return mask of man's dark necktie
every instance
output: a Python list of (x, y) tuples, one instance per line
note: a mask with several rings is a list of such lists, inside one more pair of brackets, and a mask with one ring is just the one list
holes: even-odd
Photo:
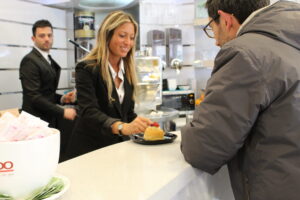
[(52, 66), (53, 64), (53, 60), (50, 54), (48, 54), (48, 57), (50, 61), (50, 65)]
[(48, 57), (50, 61), (50, 64), (57, 74), (57, 70), (58, 70), (55, 65), (54, 62), (54, 61), (51, 56), (52, 55), (48, 54)]

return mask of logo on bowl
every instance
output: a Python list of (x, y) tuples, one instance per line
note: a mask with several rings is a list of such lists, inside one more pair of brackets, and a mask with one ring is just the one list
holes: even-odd
[(6, 161), (4, 162), (0, 162), (0, 173), (12, 172), (14, 171), (13, 166), (14, 168), (14, 165), (12, 161)]

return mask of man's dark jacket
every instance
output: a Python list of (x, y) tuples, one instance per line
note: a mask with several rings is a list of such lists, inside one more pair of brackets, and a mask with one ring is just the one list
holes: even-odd
[(63, 116), (64, 112), (61, 107), (57, 106), (60, 102), (61, 95), (55, 93), (57, 89), (61, 70), (60, 66), (53, 60), (51, 64), (43, 57), (39, 51), (33, 48), (33, 50), (22, 59), (20, 66), (20, 78), (23, 90), (23, 99), (22, 110), (41, 118), (49, 123), (51, 127), (56, 127), (56, 119)]
[(242, 27), (236, 39), (230, 41), (223, 45), (215, 60), (215, 65), (206, 89), (206, 95), (204, 100), (195, 112), (193, 121), (182, 129), (182, 151), (186, 160), (194, 166), (212, 174), (218, 171), (221, 166), (227, 163), (234, 195), (236, 200), (300, 200), (300, 53), (300, 4), (286, 1), (280, 1), (259, 12)]

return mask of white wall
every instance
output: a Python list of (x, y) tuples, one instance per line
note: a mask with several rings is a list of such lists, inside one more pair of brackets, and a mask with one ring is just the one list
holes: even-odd
[(206, 86), (206, 83), (211, 73), (211, 68), (194, 68), (194, 60), (213, 60), (218, 50), (215, 46), (213, 40), (208, 39), (204, 34), (200, 26), (194, 26), (195, 14), (195, 0), (140, 0), (140, 24), (141, 38), (140, 42), (142, 47), (147, 45), (147, 32), (154, 29), (165, 31), (166, 28), (178, 28), (182, 30), (183, 58), (183, 62), (184, 66), (179, 74), (173, 69), (167, 68), (163, 73), (163, 78), (175, 78), (178, 85), (189, 84), (196, 93), (196, 98), (200, 94), (200, 90)]
[(165, 31), (167, 27), (168, 28), (178, 28), (182, 30), (183, 57), (184, 65), (190, 65), (194, 62), (195, 39), (193, 22), (194, 20), (194, 0), (184, 0), (180, 1), (176, 0), (162, 0), (158, 1), (148, 0), (140, 0), (140, 43), (141, 47), (145, 47), (147, 44), (147, 35), (148, 31), (156, 29), (157, 30)]
[[(178, 28), (182, 30), (183, 58), (184, 66), (178, 75), (175, 70), (167, 68), (163, 73), (163, 78), (176, 78), (178, 84), (190, 84), (198, 95), (201, 89), (206, 87), (206, 82), (210, 76), (211, 69), (203, 68), (200, 69), (192, 67), (195, 60), (204, 59), (213, 59), (218, 49), (215, 47), (214, 42), (203, 35), (202, 31), (196, 31), (201, 29), (197, 26), (194, 26), (195, 10), (195, 4), (194, 0), (139, 0), (139, 22), (140, 38), (139, 45), (142, 51), (147, 44), (147, 32), (154, 29), (164, 31), (168, 28)], [(103, 20), (110, 11), (102, 11), (100, 12), (95, 12), (95, 29), (98, 30), (99, 26)]]
[(31, 51), (33, 44), (31, 40), (32, 32), (32, 26), (34, 22), (40, 19), (46, 19), (50, 21), (54, 28), (54, 41), (53, 48), (50, 52), (54, 59), (59, 63), (62, 68), (59, 86), (60, 89), (64, 89), (69, 87), (69, 70), (70, 66), (67, 60), (67, 55), (68, 51), (67, 46), (67, 40), (66, 11), (48, 7), (33, 3), (17, 0), (10, 0), (8, 1), (2, 1), (0, 9), (0, 25), (1, 29), (0, 36), (0, 110), (15, 107), (21, 108), (22, 100), (22, 96), (21, 92), (22, 90), (19, 78), (19, 65), (24, 55)]

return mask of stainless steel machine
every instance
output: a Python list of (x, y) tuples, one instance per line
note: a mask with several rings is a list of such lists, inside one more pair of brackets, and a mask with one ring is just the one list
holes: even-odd
[(167, 44), (166, 53), (166, 62), (168, 67), (175, 68), (178, 70), (180, 70), (182, 66), (183, 56), (182, 36), (182, 32), (180, 29), (172, 28), (167, 28), (166, 31), (166, 46)]
[(161, 58), (163, 60), (161, 61), (166, 61), (166, 49), (165, 32), (160, 30), (152, 30), (147, 33), (147, 46), (152, 48), (152, 56), (156, 56)]

